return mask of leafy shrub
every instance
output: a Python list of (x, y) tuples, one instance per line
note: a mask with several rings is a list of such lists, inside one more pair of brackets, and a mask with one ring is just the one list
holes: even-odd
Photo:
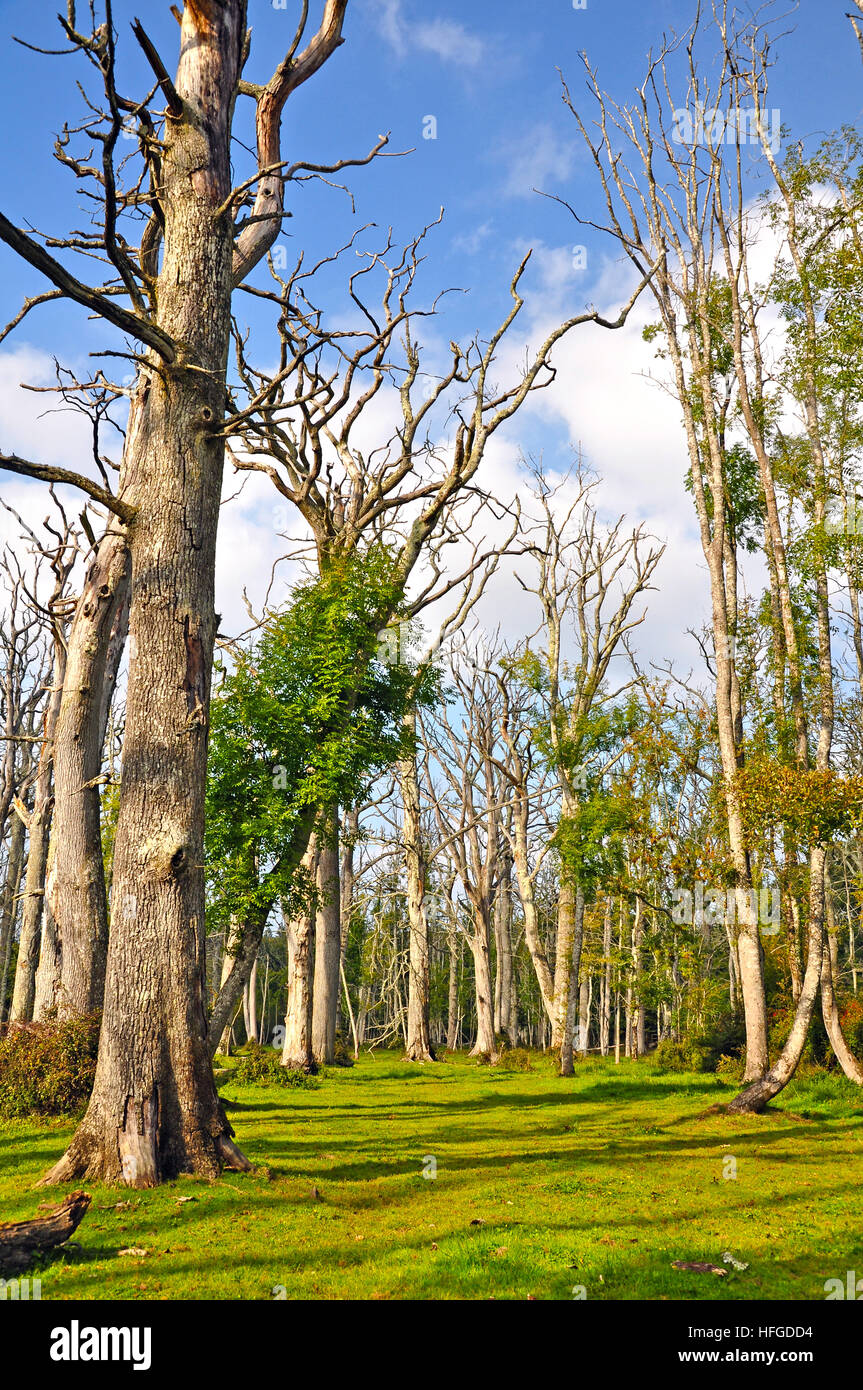
[(531, 1055), (528, 1049), (523, 1047), (506, 1048), (501, 1054), (497, 1064), (499, 1070), (515, 1072), (529, 1072), (533, 1070), (533, 1064)]
[(744, 1066), (742, 1058), (722, 1055), (718, 1059), (714, 1068), (716, 1075), (724, 1080), (737, 1084), (742, 1081)]
[(319, 1083), (316, 1078), (301, 1070), (290, 1069), (282, 1066), (279, 1050), (254, 1043), (239, 1056), (232, 1078), (240, 1085), (278, 1085), (306, 1089), (318, 1089)]
[(654, 1054), (656, 1063), (661, 1071), (682, 1073), (691, 1072), (699, 1073), (709, 1071), (713, 1062), (712, 1049), (702, 1037), (678, 1041), (666, 1039), (659, 1043)]
[(335, 1038), (334, 1061), (334, 1065), (347, 1068), (355, 1066), (355, 1059), (351, 1050), (344, 1036), (338, 1031)]
[(840, 1021), (844, 1035), (850, 1049), (858, 1059), (863, 1057), (863, 1003), (854, 996), (843, 1003), (840, 1007)]
[[(796, 1011), (796, 1007), (790, 999), (771, 1008), (768, 1012), (768, 1030), (770, 1058), (774, 1059), (780, 1054), (789, 1035)], [(834, 1060), (823, 1023), (820, 1008), (814, 1010), (808, 1035), (802, 1054), (802, 1062), (821, 1067)]]
[(50, 1115), (75, 1115), (83, 1109), (91, 1093), (95, 1075), (101, 1014), (94, 1013), (59, 1024), (53, 1019), (37, 1024), (7, 1026), (0, 1036), (0, 1117), (7, 1118), (31, 1114)]
[(742, 1014), (735, 1014), (728, 1012), (720, 1015), (702, 1039), (712, 1052), (715, 1063), (723, 1056), (730, 1058), (741, 1056), (745, 1048), (745, 1026)]

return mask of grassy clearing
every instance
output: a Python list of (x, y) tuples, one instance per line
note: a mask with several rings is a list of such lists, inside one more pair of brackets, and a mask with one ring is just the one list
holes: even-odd
[[(228, 1175), (214, 1184), (189, 1178), (142, 1194), (95, 1185), (93, 1206), (78, 1232), (79, 1244), (41, 1270), (43, 1299), (271, 1299), (281, 1286), (287, 1299), (570, 1299), (579, 1284), (589, 1299), (824, 1299), (824, 1280), (863, 1268), (859, 1191), (863, 1182), (863, 1118), (858, 1090), (842, 1079), (824, 1075), (795, 1081), (769, 1116), (732, 1118), (710, 1110), (734, 1092), (712, 1075), (662, 1075), (649, 1063), (583, 1062), (573, 1080), (558, 1079), (542, 1057), (530, 1073), (506, 1073), (456, 1056), (434, 1067), (412, 1067), (389, 1053), (363, 1057), (353, 1070), (330, 1072), (316, 1091), (228, 1085), (222, 1089), (242, 1148), (259, 1167), (253, 1175)], [(6, 1221), (30, 1216), (44, 1196), (33, 1184), (60, 1152), (72, 1128), (68, 1123), (22, 1121), (0, 1125), (0, 1209)], [(673, 1270), (672, 1260), (719, 1262), (727, 1249), (751, 1268), (722, 1277)], [(422, 1176), (427, 1155), (437, 1159), (436, 1179)], [(737, 1160), (737, 1178), (725, 1178), (727, 1155)], [(146, 1249), (144, 1258), (118, 1254), (128, 1247)]]

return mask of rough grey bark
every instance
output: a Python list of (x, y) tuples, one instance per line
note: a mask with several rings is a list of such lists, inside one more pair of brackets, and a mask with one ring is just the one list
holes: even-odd
[(169, 117), (160, 153), (160, 200), (164, 218), (163, 257), (157, 280), (156, 326), (172, 345), (159, 356), (152, 348), (139, 372), (118, 494), (136, 513), (130, 536), (132, 579), (129, 627), (133, 646), (128, 683), (121, 796), (115, 845), (111, 924), (100, 1047), (94, 1088), (86, 1114), (64, 1158), (47, 1174), (47, 1181), (67, 1181), (81, 1173), (146, 1188), (187, 1169), (214, 1177), (224, 1164), (249, 1167), (231, 1140), (232, 1131), (216, 1092), (208, 1049), (204, 986), (205, 936), (204, 923), (203, 822), (208, 711), (215, 622), (213, 588), (224, 444), (219, 432), (224, 414), (234, 247), (233, 221), (224, 205), (231, 192), (230, 127), (246, 42), (246, 6), (241, 0), (197, 1), (182, 10), (180, 56), (174, 85), (180, 109)]

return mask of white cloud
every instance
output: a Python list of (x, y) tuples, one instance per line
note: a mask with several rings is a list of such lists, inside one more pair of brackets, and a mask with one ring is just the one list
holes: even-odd
[(573, 168), (575, 157), (572, 141), (566, 138), (552, 124), (543, 122), (534, 125), (516, 140), (499, 147), (495, 158), (505, 166), (504, 192), (511, 197), (523, 197), (534, 196), (534, 190), (555, 193), (569, 177)]
[(425, 22), (412, 19), (405, 15), (403, 0), (370, 0), (380, 33), (400, 57), (405, 57), (412, 49), (430, 53), (447, 63), (470, 68), (478, 66), (485, 56), (485, 46), (482, 40), (470, 32), (459, 22), (440, 18)]

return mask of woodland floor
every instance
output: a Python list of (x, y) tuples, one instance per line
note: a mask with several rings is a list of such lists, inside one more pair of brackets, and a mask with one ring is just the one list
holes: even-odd
[[(824, 1281), (863, 1268), (863, 1120), (858, 1091), (840, 1077), (821, 1075), (796, 1080), (768, 1115), (734, 1118), (710, 1109), (730, 1099), (734, 1088), (712, 1076), (661, 1075), (650, 1062), (582, 1061), (573, 1080), (557, 1079), (547, 1058), (537, 1057), (529, 1074), (480, 1067), (460, 1054), (432, 1067), (410, 1066), (391, 1052), (363, 1056), (353, 1069), (331, 1069), (316, 1090), (224, 1086), (239, 1143), (258, 1168), (252, 1175), (229, 1174), (214, 1184), (189, 1178), (145, 1193), (92, 1185), (93, 1205), (76, 1234), (78, 1241), (39, 1271), (42, 1298), (127, 1299), (570, 1299), (580, 1284), (590, 1299), (824, 1299)], [(34, 1183), (59, 1155), (72, 1126), (66, 1122), (22, 1121), (0, 1124), (0, 1220), (31, 1217), (47, 1194)], [(722, 1277), (674, 1270), (672, 1260), (721, 1263), (724, 1250), (750, 1266)], [(422, 1176), (427, 1155), (437, 1158), (436, 1179)], [(737, 1159), (737, 1178), (724, 1178), (726, 1155)], [(145, 1256), (119, 1255), (130, 1247), (148, 1251)]]

